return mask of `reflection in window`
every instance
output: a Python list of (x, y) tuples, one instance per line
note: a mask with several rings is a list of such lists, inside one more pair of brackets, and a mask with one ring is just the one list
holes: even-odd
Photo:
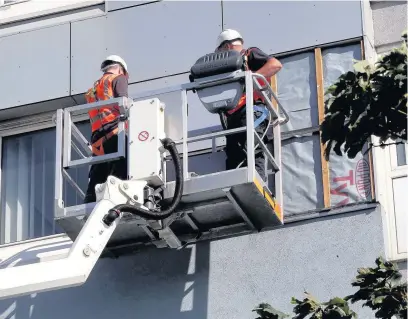
[(406, 154), (406, 145), (405, 143), (403, 144), (398, 144), (396, 145), (397, 159), (397, 165), (400, 166), (407, 165)]
[[(1, 179), (1, 231), (0, 244), (4, 244), (19, 241), (50, 235), (63, 232), (54, 222), (55, 150), (55, 129), (47, 129), (3, 138), (2, 148)], [(84, 192), (87, 188), (88, 167), (81, 167), (70, 170), (70, 174)], [(66, 181), (64, 187), (64, 200), (67, 205), (81, 204), (82, 199)], [(82, 124), (77, 126), (88, 138), (89, 124)]]

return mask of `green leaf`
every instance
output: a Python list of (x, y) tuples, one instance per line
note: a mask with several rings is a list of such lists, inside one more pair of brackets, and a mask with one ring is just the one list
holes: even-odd
[(355, 72), (364, 73), (366, 73), (370, 71), (370, 65), (368, 61), (364, 60), (356, 62), (353, 67), (354, 68)]
[(320, 126), (321, 134), (321, 142), (325, 148), (324, 155), (329, 161), (331, 152), (342, 157), (344, 153), (350, 158), (355, 158), (358, 153), (362, 151), (371, 135), (378, 136), (380, 141), (385, 141), (391, 138), (399, 138), (407, 142), (407, 131), (406, 120), (408, 112), (407, 107), (407, 46), (405, 42), (401, 47), (390, 52), (379, 58), (373, 66), (366, 61), (354, 61), (353, 70), (340, 75), (336, 81), (326, 90), (327, 98), (324, 102), (324, 119)]

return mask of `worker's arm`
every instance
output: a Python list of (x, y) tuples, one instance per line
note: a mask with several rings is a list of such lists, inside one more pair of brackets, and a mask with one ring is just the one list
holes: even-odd
[(123, 75), (121, 75), (114, 79), (112, 85), (113, 89), (114, 97), (128, 97), (128, 83), (127, 78)]
[(280, 71), (283, 65), (277, 59), (273, 57), (268, 55), (264, 52), (258, 48), (251, 48), (248, 57), (248, 66), (253, 72), (258, 73), (268, 78), (274, 75)]

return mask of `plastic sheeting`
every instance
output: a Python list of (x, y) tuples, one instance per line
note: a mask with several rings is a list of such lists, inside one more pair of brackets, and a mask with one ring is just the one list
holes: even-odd
[(315, 61), (313, 52), (308, 52), (281, 59), (280, 60), (283, 65), (282, 70), (277, 74), (278, 98), (289, 114), (290, 120), (287, 124), (282, 127), (282, 132), (284, 132), (313, 127), (318, 125), (318, 118), (317, 95), (316, 84)]
[[(323, 207), (323, 197), (322, 176), (320, 154), (319, 135), (312, 135), (288, 140), (284, 141), (282, 150), (283, 194), (283, 202), (285, 215), (295, 214)], [(272, 185), (273, 174), (269, 177), (271, 186)]]
[[(312, 136), (309, 132), (309, 136), (298, 137), (288, 139), (282, 143), (283, 196), (285, 215), (301, 213), (323, 207), (323, 194), (319, 139), (317, 135)], [(278, 98), (289, 114), (290, 121), (282, 127), (282, 132), (289, 132), (307, 129), (318, 126), (318, 116), (315, 61), (314, 52), (307, 52), (285, 58), (279, 59), (283, 65), (282, 69), (277, 75)], [(274, 176), (270, 175), (268, 183), (273, 190)]]
[[(329, 164), (330, 192), (331, 206), (340, 206), (361, 201), (372, 200), (371, 190), (370, 171), (368, 154), (364, 155), (360, 151), (354, 159), (349, 159), (346, 155), (338, 156), (333, 152), (331, 153)], [(361, 60), (361, 53), (360, 44), (328, 49), (323, 51), (323, 59), (324, 85), (325, 89), (337, 80), (340, 75), (352, 69), (353, 65), (353, 59)]]

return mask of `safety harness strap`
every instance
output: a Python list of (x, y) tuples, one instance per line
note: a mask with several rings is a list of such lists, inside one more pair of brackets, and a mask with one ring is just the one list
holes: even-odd
[(259, 118), (254, 121), (254, 128), (256, 128), (266, 119), (269, 114), (269, 110), (264, 106), (254, 105), (253, 107), (255, 112), (256, 111), (262, 112), (262, 114)]

